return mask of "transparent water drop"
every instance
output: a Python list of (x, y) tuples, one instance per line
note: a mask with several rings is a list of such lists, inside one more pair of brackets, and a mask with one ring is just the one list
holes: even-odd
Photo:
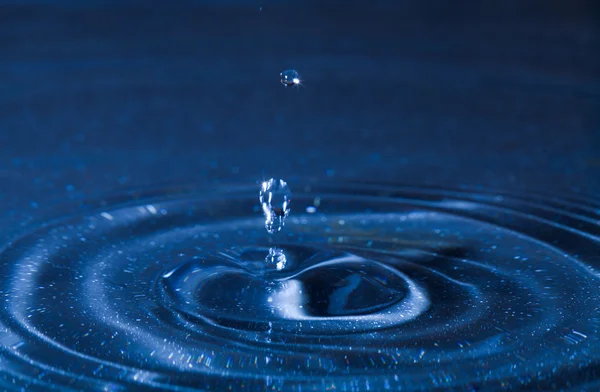
[(285, 224), (285, 220), (290, 211), (291, 195), (291, 190), (285, 181), (281, 179), (272, 179), (262, 182), (259, 196), (259, 200), (265, 217), (265, 229), (271, 234), (273, 234), (280, 231)]
[(280, 73), (280, 81), (284, 86), (288, 87), (300, 85), (301, 81), (300, 76), (296, 70), (292, 69), (288, 70), (286, 70)]
[(279, 248), (274, 247), (269, 249), (269, 252), (265, 260), (267, 264), (272, 265), (278, 270), (282, 270), (287, 265), (287, 259), (285, 254), (283, 250)]

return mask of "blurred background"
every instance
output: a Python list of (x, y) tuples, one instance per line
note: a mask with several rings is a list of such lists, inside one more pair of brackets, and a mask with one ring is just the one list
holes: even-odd
[[(461, 2), (449, 1), (180, 1), (176, 2), (58, 1), (0, 1), (0, 176), (4, 226), (33, 219), (57, 205), (131, 188), (170, 183), (255, 182), (271, 175), (286, 178), (290, 184), (309, 178), (324, 181), (346, 179), (509, 189), (535, 189), (558, 193), (578, 193), (595, 196), (600, 188), (600, 5), (594, 0), (555, 1)], [(279, 83), (279, 72), (295, 68), (304, 80), (300, 88), (286, 88)]]

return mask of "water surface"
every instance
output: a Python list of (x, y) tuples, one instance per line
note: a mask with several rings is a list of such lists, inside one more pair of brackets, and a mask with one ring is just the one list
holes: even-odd
[[(587, 200), (558, 198), (554, 196), (355, 183), (326, 183), (298, 187), (285, 229), (273, 237), (266, 233), (255, 186), (205, 189), (173, 188), (137, 194), (135, 199), (89, 204), (86, 212), (43, 224), (2, 249), (0, 293), (6, 303), (0, 314), (2, 373), (0, 383), (5, 389), (14, 387), (115, 390), (130, 388), (180, 390), (324, 390), (416, 390), (442, 388), (477, 389), (591, 388), (598, 356), (598, 291), (597, 256), (599, 248), (598, 206)], [(264, 261), (273, 247), (280, 250), (285, 262), (277, 267)]]

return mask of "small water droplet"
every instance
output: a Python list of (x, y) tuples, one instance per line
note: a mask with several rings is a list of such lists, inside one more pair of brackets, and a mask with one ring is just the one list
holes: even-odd
[(265, 229), (271, 234), (278, 232), (281, 230), (290, 211), (291, 195), (291, 190), (285, 181), (281, 179), (272, 179), (262, 182), (260, 191), (259, 198), (265, 218)]
[(278, 270), (282, 270), (287, 265), (287, 260), (285, 255), (282, 249), (276, 248), (270, 248), (266, 260), (267, 264), (272, 265)]
[(296, 70), (292, 69), (288, 70), (286, 70), (280, 73), (280, 81), (284, 86), (288, 87), (293, 86), (300, 85), (301, 81), (300, 76)]

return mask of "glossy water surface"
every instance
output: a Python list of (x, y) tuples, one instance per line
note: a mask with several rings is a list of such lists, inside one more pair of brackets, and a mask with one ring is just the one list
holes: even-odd
[[(178, 390), (332, 390), (349, 391), (453, 388), (467, 390), (595, 389), (595, 367), (600, 356), (598, 340), (600, 297), (598, 292), (599, 206), (589, 201), (541, 195), (383, 185), (325, 183), (318, 186), (295, 186), (294, 211), (289, 217), (284, 231), (275, 236), (266, 234), (255, 187), (161, 190), (117, 202), (115, 198), (88, 205), (84, 212), (35, 226), (30, 233), (4, 247), (0, 255), (0, 294), (4, 302), (0, 314), (0, 388), (119, 390), (128, 388)], [(264, 262), (275, 248), (274, 263)]]

